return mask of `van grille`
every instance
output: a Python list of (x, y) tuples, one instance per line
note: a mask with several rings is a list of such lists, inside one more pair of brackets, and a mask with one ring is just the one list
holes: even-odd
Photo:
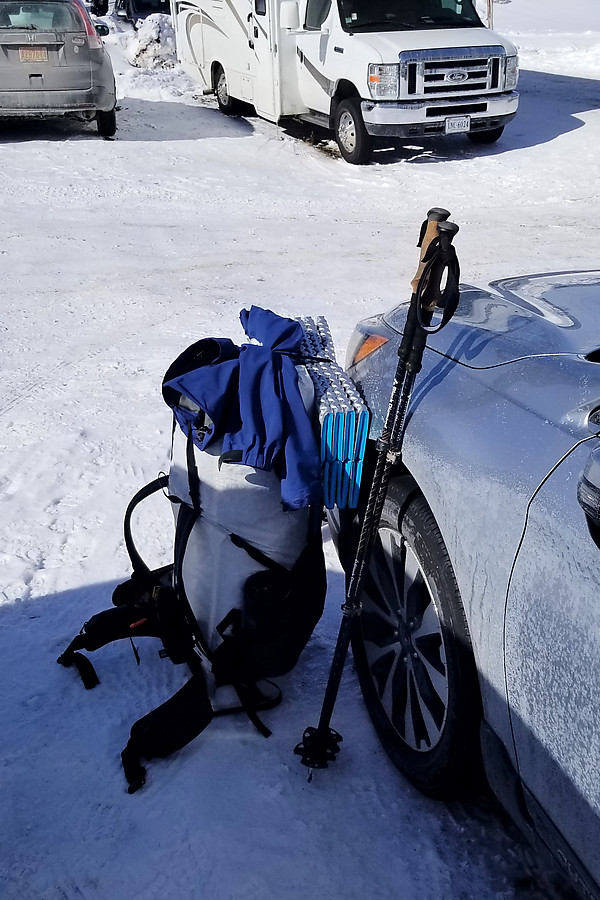
[(400, 54), (400, 99), (432, 98), (441, 99), (450, 96), (461, 96), (501, 90), (502, 74), (506, 52), (501, 45), (477, 48), (457, 48), (450, 50), (405, 51)]

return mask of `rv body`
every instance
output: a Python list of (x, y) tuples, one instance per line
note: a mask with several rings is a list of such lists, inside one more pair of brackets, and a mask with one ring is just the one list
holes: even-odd
[(241, 102), (253, 106), (258, 115), (274, 123), (293, 116), (334, 131), (343, 156), (350, 162), (366, 162), (375, 137), (416, 138), (463, 132), (484, 143), (496, 140), (517, 111), (518, 53), (512, 44), (482, 25), (471, 0), (356, 0), (192, 0), (170, 0), (179, 61), (190, 76), (201, 83), (206, 93), (215, 92), (222, 112), (239, 112)]

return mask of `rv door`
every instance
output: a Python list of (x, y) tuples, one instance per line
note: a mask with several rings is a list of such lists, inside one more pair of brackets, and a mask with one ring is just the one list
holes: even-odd
[(277, 49), (275, 33), (276, 23), (275, 0), (251, 0), (248, 18), (248, 36), (250, 67), (250, 74), (252, 81), (253, 104), (259, 115), (272, 121), (277, 121), (280, 113), (276, 99), (277, 93), (275, 81), (275, 56)]
[(202, 84), (207, 85), (204, 69), (205, 62), (204, 55), (203, 22), (203, 12), (195, 3), (182, 0), (173, 0), (171, 7), (172, 22), (176, 33), (176, 44), (179, 59), (185, 69), (192, 78), (201, 80)]
[(308, 109), (327, 114), (329, 111), (332, 85), (327, 73), (330, 66), (328, 62), (332, 53), (331, 26), (333, 18), (332, 9), (332, 0), (307, 0), (303, 30), (297, 35), (297, 57), (296, 61), (300, 96)]

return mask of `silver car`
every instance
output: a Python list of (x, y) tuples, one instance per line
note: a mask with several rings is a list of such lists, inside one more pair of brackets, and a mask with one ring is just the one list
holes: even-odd
[[(583, 897), (600, 897), (600, 271), (527, 276), (495, 282), (486, 290), (462, 284), (458, 311), (445, 329), (430, 337), (409, 409), (403, 455), (388, 492), (352, 646), (364, 699), (377, 733), (396, 766), (421, 790), (434, 797), (454, 796), (473, 785), (482, 769), (500, 800), (537, 846), (552, 850)], [(359, 323), (348, 349), (347, 367), (373, 413), (372, 442), (381, 434), (408, 306), (404, 303), (388, 313)], [(331, 519), (344, 567), (352, 555), (356, 522), (348, 511)]]
[(76, 0), (0, 0), (0, 117), (9, 116), (23, 117), (74, 114), (96, 121), (99, 134), (106, 137), (114, 135), (116, 128), (116, 95), (114, 75), (110, 58), (100, 38), (110, 31), (104, 23), (94, 24), (84, 6)]

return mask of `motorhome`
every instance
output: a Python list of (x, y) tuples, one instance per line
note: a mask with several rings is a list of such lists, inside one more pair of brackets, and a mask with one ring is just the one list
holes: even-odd
[(355, 165), (369, 161), (377, 138), (420, 139), (433, 136), (463, 133), (475, 143), (495, 143), (518, 109), (518, 61), (516, 47), (485, 26), (473, 0), (170, 0), (179, 60), (190, 76), (201, 83), (206, 93), (214, 93), (221, 112), (236, 115), (253, 106), (258, 115), (276, 124), (293, 117), (332, 131), (344, 158)]

